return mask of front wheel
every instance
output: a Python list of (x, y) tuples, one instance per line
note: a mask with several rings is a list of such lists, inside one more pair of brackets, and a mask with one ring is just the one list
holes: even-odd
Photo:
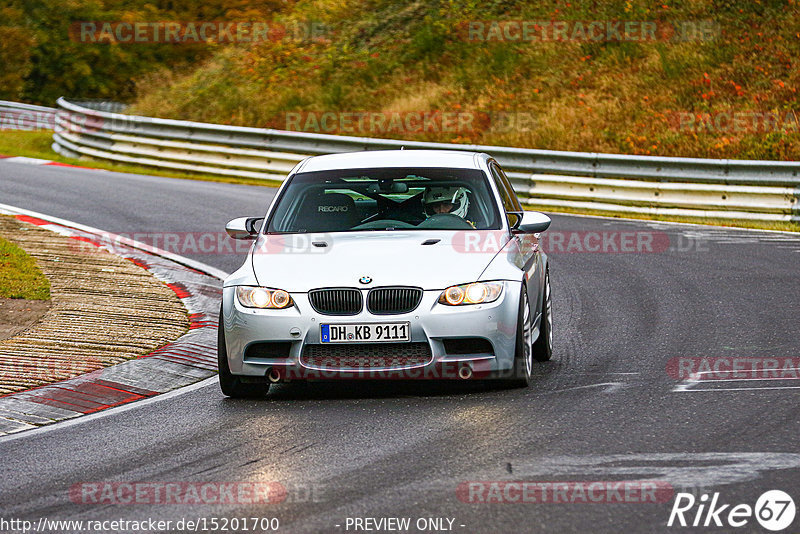
[(228, 362), (224, 328), (222, 318), (222, 307), (220, 310), (218, 332), (218, 366), (220, 387), (224, 395), (234, 398), (247, 398), (260, 397), (266, 394), (268, 387), (266, 383), (243, 383), (241, 377), (236, 376), (231, 373)]
[(549, 271), (546, 271), (544, 289), (542, 312), (540, 323), (540, 333), (536, 341), (533, 343), (532, 352), (533, 359), (539, 362), (549, 361), (552, 357), (553, 349), (552, 308), (552, 301), (550, 285)]
[(526, 285), (523, 281), (520, 297), (520, 302), (517, 323), (517, 330), (514, 363), (512, 369), (513, 376), (504, 380), (505, 384), (509, 387), (528, 387), (531, 381), (532, 371), (532, 331), (533, 327), (532, 320), (532, 315)]

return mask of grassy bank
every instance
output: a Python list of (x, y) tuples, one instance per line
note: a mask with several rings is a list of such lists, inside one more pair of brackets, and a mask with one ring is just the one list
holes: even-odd
[(35, 260), (16, 245), (6, 239), (0, 238), (0, 298), (5, 298), (35, 300), (50, 300), (50, 284), (36, 264)]
[[(362, 112), (384, 114), (435, 111), (465, 114), (465, 127), (418, 130), (412, 128), (362, 127), (350, 132), (359, 135), (550, 149), (650, 155), (753, 159), (800, 159), (800, 125), (796, 114), (800, 84), (800, 10), (796, 1), (735, 2), (728, 0), (702, 0), (691, 2), (570, 2), (551, 0), (540, 2), (450, 0), (401, 4), (388, 0), (300, 0), (283, 15), (286, 25), (313, 20), (323, 29), (308, 39), (280, 38), (260, 43), (221, 47), (197, 67), (181, 71), (164, 71), (140, 78), (134, 110), (141, 114), (231, 124), (347, 134), (347, 125), (336, 119), (331, 130), (317, 123), (322, 113)], [(590, 20), (608, 24), (631, 22), (640, 30), (636, 40), (610, 38), (597, 41), (582, 36)], [(536, 41), (506, 38), (501, 25), (541, 20), (543, 37)], [(552, 30), (554, 22), (567, 26), (566, 40)], [(641, 32), (644, 24), (653, 25), (653, 39)], [(303, 117), (299, 124), (287, 117)]]

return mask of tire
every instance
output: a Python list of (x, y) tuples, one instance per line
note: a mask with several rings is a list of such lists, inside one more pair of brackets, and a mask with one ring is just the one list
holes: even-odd
[(543, 362), (548, 361), (552, 358), (553, 348), (552, 313), (552, 302), (549, 273), (550, 270), (546, 271), (542, 309), (542, 314), (540, 324), (540, 332), (538, 337), (533, 344), (532, 351), (533, 359), (538, 362)]
[(516, 388), (528, 387), (531, 381), (532, 369), (531, 347), (532, 327), (532, 315), (528, 298), (526, 284), (523, 282), (520, 294), (520, 302), (517, 323), (516, 343), (512, 377), (502, 380), (507, 387)]
[(222, 317), (222, 308), (220, 308), (218, 331), (218, 361), (219, 381), (220, 387), (224, 395), (233, 398), (251, 398), (262, 397), (268, 392), (268, 385), (265, 383), (243, 383), (241, 377), (236, 376), (231, 373), (228, 362), (224, 328)]

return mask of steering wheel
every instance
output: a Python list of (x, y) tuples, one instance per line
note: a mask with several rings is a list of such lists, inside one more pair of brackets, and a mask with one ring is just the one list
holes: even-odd
[(443, 213), (439, 214), (434, 214), (418, 225), (417, 228), (446, 229), (458, 229), (473, 230), (474, 228), (471, 224), (462, 218), (456, 215), (448, 213)]

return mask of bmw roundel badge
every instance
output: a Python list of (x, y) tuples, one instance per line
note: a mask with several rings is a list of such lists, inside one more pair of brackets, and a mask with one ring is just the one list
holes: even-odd
[(370, 283), (372, 282), (372, 278), (368, 276), (362, 276), (359, 280), (360, 283), (365, 285)]

